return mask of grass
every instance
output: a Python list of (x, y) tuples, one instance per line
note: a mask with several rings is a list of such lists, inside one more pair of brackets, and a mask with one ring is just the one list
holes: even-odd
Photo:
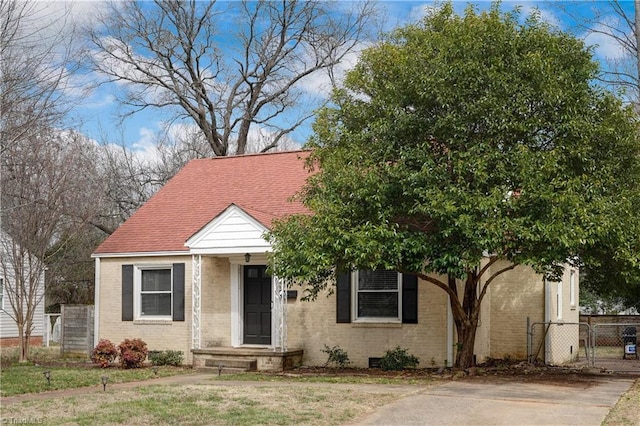
[[(150, 379), (156, 377), (153, 371), (149, 368), (123, 370), (118, 368), (111, 368), (103, 369), (92, 366), (80, 367), (66, 367), (23, 365), (15, 365), (8, 367), (3, 367), (0, 371), (0, 381), (2, 385), (0, 392), (1, 397), (18, 395), (28, 393), (35, 393), (53, 390), (69, 389), (92, 386), (101, 386), (101, 376), (108, 376), (108, 384), (120, 383)], [(158, 368), (157, 377), (169, 376), (191, 372), (190, 369), (163, 366)], [(45, 378), (44, 371), (50, 371), (50, 386)]]
[(285, 425), (303, 424), (324, 425), (344, 424), (402, 396), (400, 392), (389, 390), (382, 392), (368, 392), (352, 389), (347, 392), (338, 390), (334, 387), (284, 386), (280, 384), (264, 384), (225, 386), (206, 384), (174, 386), (164, 385), (153, 385), (135, 389), (100, 392), (98, 396), (89, 394), (70, 397), (40, 400), (8, 405), (3, 407), (3, 419), (33, 419), (40, 423), (50, 425), (75, 424), (83, 425), (104, 424), (118, 424), (145, 425), (149, 424), (232, 425), (249, 425), (262, 424)]
[(629, 390), (624, 394), (622, 396), (604, 420), (601, 426), (635, 426), (640, 425), (640, 377), (634, 383)]
[[(30, 362), (22, 364), (18, 363), (18, 348), (0, 348), (0, 380), (1, 385), (0, 393), (2, 397), (13, 396), (28, 393), (35, 393), (53, 390), (71, 389), (92, 386), (101, 386), (101, 376), (108, 376), (108, 383), (120, 383), (150, 379), (157, 376), (150, 368), (134, 369), (125, 370), (113, 367), (102, 369), (92, 364), (85, 358), (61, 358), (59, 348), (34, 347), (31, 351)], [(191, 372), (190, 369), (163, 366), (158, 368), (157, 377), (162, 377)], [(45, 380), (44, 371), (50, 371), (50, 384)]]
[[(57, 362), (63, 361), (71, 363), (83, 363), (88, 361), (87, 357), (79, 358), (61, 358), (60, 353), (60, 346), (52, 347), (42, 347), (32, 346), (30, 353), (30, 360), (29, 364)], [(17, 347), (0, 347), (0, 366), (4, 367), (12, 365), (18, 362), (19, 356), (19, 352)]]
[(248, 372), (240, 374), (227, 374), (217, 377), (216, 380), (227, 381), (247, 381), (270, 382), (288, 382), (311, 383), (361, 384), (400, 384), (404, 385), (417, 384), (426, 384), (435, 380), (428, 376), (422, 377), (400, 376), (394, 377), (390, 376), (362, 375), (306, 375), (284, 374), (274, 374), (254, 373)]
[[(115, 389), (107, 387), (106, 392), (40, 399), (5, 405), (1, 408), (3, 421), (8, 419), (23, 420), (49, 425), (76, 424), (82, 425), (103, 424), (193, 424), (246, 425), (263, 424), (286, 425), (300, 424), (329, 425), (349, 423), (366, 415), (376, 408), (402, 397), (404, 393), (383, 387), (350, 388), (347, 384), (432, 384), (434, 379), (423, 377), (332, 374), (303, 375), (289, 374), (245, 373), (212, 377), (213, 381), (195, 385), (148, 385), (133, 389)], [(32, 359), (36, 365), (16, 365), (17, 356), (5, 348), (0, 350), (2, 365), (0, 372), (1, 391), (2, 397), (58, 389), (69, 389), (88, 386), (101, 387), (101, 376), (108, 375), (110, 384), (148, 379), (156, 376), (150, 368), (123, 370), (116, 368), (101, 369), (88, 364), (86, 359), (60, 360), (57, 349), (34, 348)], [(603, 426), (640, 425), (640, 378), (620, 399), (603, 422)], [(173, 367), (159, 367), (157, 376), (168, 376), (192, 371)], [(221, 386), (225, 380), (254, 382), (232, 386)], [(47, 384), (43, 374), (45, 370), (51, 371), (51, 386)], [(312, 383), (327, 383), (339, 386), (319, 386)], [(61, 360), (71, 366), (56, 366)]]
[(607, 358), (622, 359), (624, 352), (624, 347), (620, 346), (595, 346), (595, 358)]

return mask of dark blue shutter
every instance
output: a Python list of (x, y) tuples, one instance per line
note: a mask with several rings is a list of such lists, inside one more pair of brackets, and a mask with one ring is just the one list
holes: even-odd
[(337, 306), (336, 310), (337, 316), (337, 323), (351, 323), (351, 278), (350, 273), (339, 273), (337, 277), (336, 290), (336, 296)]
[(122, 265), (122, 289), (121, 293), (122, 301), (122, 321), (133, 321), (133, 265)]
[(418, 280), (415, 275), (403, 274), (402, 279), (402, 323), (418, 323)]
[(185, 319), (185, 263), (173, 263), (173, 321), (184, 321)]

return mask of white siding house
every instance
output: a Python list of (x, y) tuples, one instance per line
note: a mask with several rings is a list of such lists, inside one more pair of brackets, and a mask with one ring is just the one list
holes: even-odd
[[(13, 346), (18, 345), (18, 328), (14, 319), (14, 313), (11, 304), (9, 294), (14, 287), (16, 273), (12, 259), (12, 252), (11, 247), (14, 244), (9, 235), (0, 230), (0, 288), (1, 292), (0, 307), (0, 343), (4, 346)], [(42, 344), (44, 317), (44, 292), (45, 288), (44, 279), (44, 273), (39, 278), (34, 300), (38, 301), (33, 318), (33, 329), (31, 334), (32, 344)], [(23, 272), (28, 275), (28, 269)]]

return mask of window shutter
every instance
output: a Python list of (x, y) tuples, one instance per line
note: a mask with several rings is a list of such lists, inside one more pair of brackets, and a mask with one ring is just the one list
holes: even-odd
[(133, 291), (133, 265), (122, 265), (122, 291), (121, 295), (122, 299), (122, 321), (133, 321), (133, 300), (134, 296)]
[(403, 274), (402, 279), (402, 323), (411, 323), (413, 324), (418, 323), (418, 281), (416, 275)]
[(185, 263), (173, 263), (173, 321), (184, 321), (185, 319)]
[(351, 275), (348, 273), (339, 273), (337, 277), (336, 290), (336, 295), (337, 307), (336, 309), (337, 317), (336, 323), (351, 323)]

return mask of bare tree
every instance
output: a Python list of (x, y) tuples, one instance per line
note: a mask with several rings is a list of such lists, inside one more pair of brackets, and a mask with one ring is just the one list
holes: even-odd
[(94, 210), (100, 204), (97, 192), (87, 189), (93, 187), (99, 187), (93, 167), (97, 159), (95, 146), (87, 143), (85, 139), (76, 134), (43, 128), (31, 129), (30, 139), (16, 141), (2, 153), (2, 173), (1, 201), (2, 207), (2, 230), (10, 237), (3, 240), (3, 255), (0, 261), (0, 266), (5, 277), (4, 287), (10, 308), (7, 312), (17, 325), (20, 341), (20, 362), (28, 359), (30, 339), (33, 328), (34, 312), (44, 296), (44, 292), (40, 284), (47, 264), (57, 252), (66, 249), (69, 241), (78, 236), (83, 224), (96, 214)]
[(249, 153), (248, 142), (252, 125), (267, 129), (271, 135), (268, 143), (261, 145), (261, 151), (270, 151), (311, 116), (310, 108), (319, 107), (304, 96), (301, 86), (323, 70), (331, 77), (336, 66), (365, 41), (368, 31), (373, 30), (374, 3), (343, 3), (320, 1), (252, 1), (234, 2), (157, 0), (152, 3), (140, 2), (112, 2), (108, 12), (99, 19), (101, 27), (90, 31), (90, 38), (94, 48), (92, 65), (111, 82), (117, 82), (124, 92), (119, 101), (130, 108), (128, 115), (149, 108), (171, 109), (174, 119), (188, 118), (198, 126), (215, 156)]
[(103, 141), (100, 148), (100, 160), (97, 165), (97, 172), (101, 178), (104, 195), (104, 204), (100, 213), (90, 223), (106, 234), (110, 234), (139, 208), (189, 161), (193, 159), (211, 156), (211, 149), (199, 130), (192, 126), (181, 126), (177, 129), (166, 129), (152, 138), (142, 151), (123, 142), (113, 142), (107, 135), (103, 135)]
[(93, 181), (92, 166), (95, 162), (94, 149), (75, 133), (59, 131), (74, 104), (73, 97), (69, 97), (70, 75), (74, 70), (70, 57), (78, 56), (73, 37), (73, 24), (69, 19), (69, 10), (50, 3), (19, 0), (0, 0), (0, 227), (3, 235), (0, 268), (4, 278), (5, 312), (17, 323), (20, 345), (20, 361), (27, 360), (35, 312), (44, 295), (41, 285), (51, 246), (57, 243), (62, 250), (65, 246), (64, 233), (71, 234), (82, 216), (94, 206), (95, 195), (85, 189)]
[[(47, 12), (47, 4), (34, 1), (0, 0), (0, 153), (4, 153), (11, 145), (32, 137), (34, 129), (47, 125), (53, 127), (59, 124), (73, 106), (64, 92), (71, 87), (69, 76), (74, 70), (70, 57), (79, 57), (73, 38), (73, 23), (68, 20), (68, 10), (58, 10), (54, 12)], [(40, 21), (46, 18), (55, 24), (43, 25)]]
[[(640, 108), (640, 57), (639, 53), (640, 39), (640, 32), (635, 24), (640, 18), (640, 0), (631, 1), (609, 0), (605, 2), (599, 1), (581, 2), (557, 2), (553, 4), (572, 20), (575, 32), (582, 37), (603, 42), (611, 42), (619, 48), (622, 54), (610, 55), (605, 58), (603, 70), (600, 80), (609, 87), (615, 90), (619, 89), (623, 90), (626, 98), (635, 105), (637, 109)], [(592, 14), (584, 13), (587, 6)]]

